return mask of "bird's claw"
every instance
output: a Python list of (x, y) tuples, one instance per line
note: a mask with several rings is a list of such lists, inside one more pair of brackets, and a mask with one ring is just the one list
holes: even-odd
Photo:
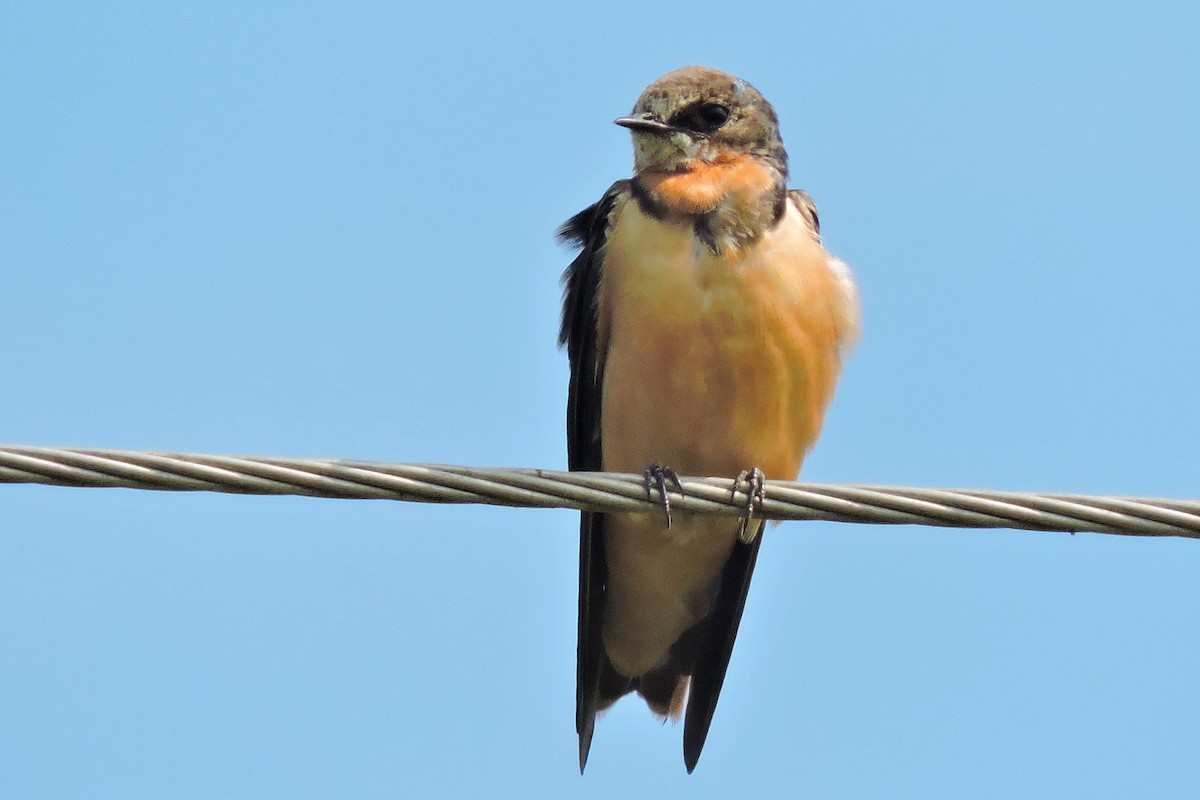
[(684, 495), (683, 488), (675, 470), (657, 463), (653, 463), (646, 468), (643, 473), (647, 499), (653, 501), (656, 493), (658, 502), (663, 509), (668, 530), (671, 526), (672, 521), (668, 489), (668, 484), (673, 485), (676, 491), (682, 496)]
[(735, 480), (731, 500), (736, 498), (741, 487), (745, 484), (747, 499), (739, 533), (739, 540), (746, 544), (752, 543), (762, 526), (751, 526), (756, 508), (761, 512), (765, 498), (765, 475), (759, 468), (755, 467), (739, 472)]

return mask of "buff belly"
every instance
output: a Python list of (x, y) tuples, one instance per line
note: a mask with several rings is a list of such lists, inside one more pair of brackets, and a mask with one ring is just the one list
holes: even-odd
[[(756, 465), (768, 478), (791, 479), (797, 475), (805, 452), (815, 441), (840, 368), (840, 351), (853, 309), (847, 306), (844, 276), (791, 205), (783, 220), (750, 248), (719, 257), (698, 244), (690, 226), (654, 220), (629, 201), (619, 208), (606, 253), (600, 303), (605, 357), (602, 414), (603, 467), (608, 471), (639, 472), (652, 462), (671, 467), (681, 475), (733, 475)], [(633, 678), (660, 664), (681, 633), (708, 614), (712, 587), (737, 537), (737, 519), (678, 514), (668, 532), (662, 514), (609, 515), (605, 530), (608, 577), (602, 636), (610, 659), (620, 672)]]

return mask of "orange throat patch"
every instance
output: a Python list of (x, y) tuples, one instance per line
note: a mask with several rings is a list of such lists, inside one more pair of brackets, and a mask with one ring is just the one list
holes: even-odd
[(778, 175), (758, 159), (743, 154), (711, 162), (692, 162), (684, 170), (669, 172), (646, 172), (639, 176), (641, 183), (655, 203), (660, 204), (672, 212), (691, 216), (711, 213), (731, 195), (737, 205), (756, 205), (758, 199), (775, 188)]

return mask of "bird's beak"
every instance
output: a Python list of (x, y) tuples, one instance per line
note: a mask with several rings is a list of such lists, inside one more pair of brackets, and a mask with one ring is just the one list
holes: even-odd
[(644, 131), (658, 133), (668, 133), (674, 131), (673, 127), (656, 118), (650, 112), (614, 119), (614, 124), (636, 131)]

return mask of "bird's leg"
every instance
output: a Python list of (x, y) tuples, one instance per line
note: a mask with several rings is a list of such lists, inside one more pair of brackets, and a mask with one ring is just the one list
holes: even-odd
[(671, 527), (671, 517), (670, 502), (668, 492), (668, 484), (672, 484), (681, 497), (684, 493), (682, 486), (675, 470), (657, 463), (653, 463), (646, 468), (643, 473), (645, 487), (648, 500), (655, 500), (654, 494), (657, 493), (657, 499), (664, 512), (668, 529)]
[(739, 473), (735, 479), (731, 499), (736, 499), (738, 493), (742, 486), (746, 483), (747, 502), (739, 533), (739, 540), (746, 544), (751, 543), (757, 534), (757, 527), (752, 532), (751, 525), (756, 507), (761, 512), (765, 496), (765, 475), (759, 468), (753, 467)]

